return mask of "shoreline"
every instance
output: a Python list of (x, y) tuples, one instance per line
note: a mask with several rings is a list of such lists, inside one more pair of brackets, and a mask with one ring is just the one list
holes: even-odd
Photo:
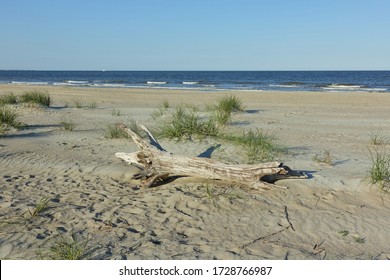
[[(390, 196), (382, 193), (365, 180), (367, 168), (370, 164), (370, 136), (380, 129), (387, 142), (380, 147), (388, 151), (390, 146), (390, 97), (389, 93), (348, 92), (342, 93), (273, 91), (269, 92), (176, 90), (0, 85), (0, 96), (12, 92), (17, 96), (28, 90), (47, 91), (54, 101), (50, 108), (16, 107), (20, 119), (27, 127), (0, 136), (0, 186), (2, 191), (0, 201), (0, 224), (2, 231), (0, 238), (0, 259), (51, 259), (50, 248), (61, 236), (69, 240), (74, 233), (80, 243), (89, 239), (88, 245), (97, 250), (88, 258), (104, 259), (283, 259), (287, 256), (291, 259), (390, 259), (389, 230)], [(242, 100), (246, 111), (234, 114), (229, 130), (236, 132), (259, 129), (275, 136), (289, 151), (283, 157), (284, 163), (293, 169), (307, 171), (310, 175), (309, 179), (280, 180), (277, 184), (288, 186), (289, 190), (273, 190), (257, 193), (218, 183), (190, 178), (177, 178), (168, 184), (148, 189), (139, 189), (131, 178), (136, 170), (115, 157), (115, 152), (132, 152), (138, 149), (129, 139), (106, 139), (105, 132), (109, 123), (137, 121), (153, 127), (158, 122), (150, 116), (167, 100), (172, 107), (185, 104), (195, 105), (203, 110), (227, 94), (233, 94)], [(242, 149), (209, 139), (201, 141), (180, 142), (158, 139), (167, 150), (179, 155), (196, 156), (217, 143), (223, 146), (211, 155), (235, 162), (239, 157)], [(43, 197), (49, 200), (47, 210), (33, 219), (28, 214)], [(332, 157), (332, 166), (313, 161), (314, 155), (329, 151)], [(287, 229), (273, 235), (289, 225), (284, 216), (284, 207), (288, 207), (290, 221), (296, 230)], [(69, 120), (75, 123), (74, 131), (65, 131), (59, 123)], [(262, 236), (270, 236), (255, 244), (246, 245)], [(120, 112), (119, 117), (112, 114), (113, 110)], [(325, 240), (317, 251), (313, 248)], [(82, 105), (78, 108), (74, 105), (76, 101)], [(206, 193), (207, 186), (212, 195)]]

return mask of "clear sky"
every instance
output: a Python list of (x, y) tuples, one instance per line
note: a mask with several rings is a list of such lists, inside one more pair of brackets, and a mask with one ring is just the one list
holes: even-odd
[(337, 70), (390, 70), (390, 0), (212, 0), (36, 0), (0, 0), (0, 69), (63, 70)]

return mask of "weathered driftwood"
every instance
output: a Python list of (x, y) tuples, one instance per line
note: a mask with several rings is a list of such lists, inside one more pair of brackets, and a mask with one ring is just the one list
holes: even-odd
[(144, 125), (139, 125), (148, 135), (151, 143), (142, 138), (136, 133), (122, 124), (118, 124), (118, 127), (124, 130), (133, 140), (141, 151), (133, 153), (116, 153), (115, 155), (125, 161), (138, 167), (141, 171), (133, 176), (133, 178), (141, 180), (141, 186), (149, 187), (158, 181), (167, 179), (170, 176), (188, 176), (220, 180), (248, 186), (255, 189), (268, 189), (274, 187), (285, 188), (271, 184), (277, 180), (291, 177), (301, 177), (305, 175), (300, 172), (294, 171), (279, 162), (271, 162), (260, 164), (251, 165), (245, 164), (228, 164), (207, 158), (193, 157), (186, 157), (175, 155), (164, 150), (150, 132)]

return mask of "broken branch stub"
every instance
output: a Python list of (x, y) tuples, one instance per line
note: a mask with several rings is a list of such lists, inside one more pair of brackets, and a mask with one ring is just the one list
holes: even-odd
[(140, 172), (134, 175), (133, 178), (141, 180), (141, 186), (148, 187), (152, 186), (155, 182), (167, 179), (170, 176), (187, 176), (219, 180), (248, 186), (255, 189), (269, 189), (273, 187), (285, 188), (271, 184), (277, 180), (284, 179), (292, 176), (302, 178), (303, 174), (300, 172), (294, 171), (279, 162), (271, 162), (251, 165), (247, 164), (228, 164), (207, 158), (193, 157), (185, 157), (172, 154), (163, 149), (151, 133), (144, 125), (139, 125), (148, 135), (151, 143), (142, 138), (136, 133), (122, 124), (116, 125), (125, 131), (137, 145), (140, 151), (133, 153), (116, 153), (115, 155), (127, 162), (134, 165), (140, 169)]

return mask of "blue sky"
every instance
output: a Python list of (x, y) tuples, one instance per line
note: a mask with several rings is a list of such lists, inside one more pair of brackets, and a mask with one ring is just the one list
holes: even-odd
[(76, 0), (26, 1), (16, 0), (0, 0), (0, 69), (65, 70), (272, 70), (390, 70), (390, 0), (385, 0), (256, 0), (190, 0)]

